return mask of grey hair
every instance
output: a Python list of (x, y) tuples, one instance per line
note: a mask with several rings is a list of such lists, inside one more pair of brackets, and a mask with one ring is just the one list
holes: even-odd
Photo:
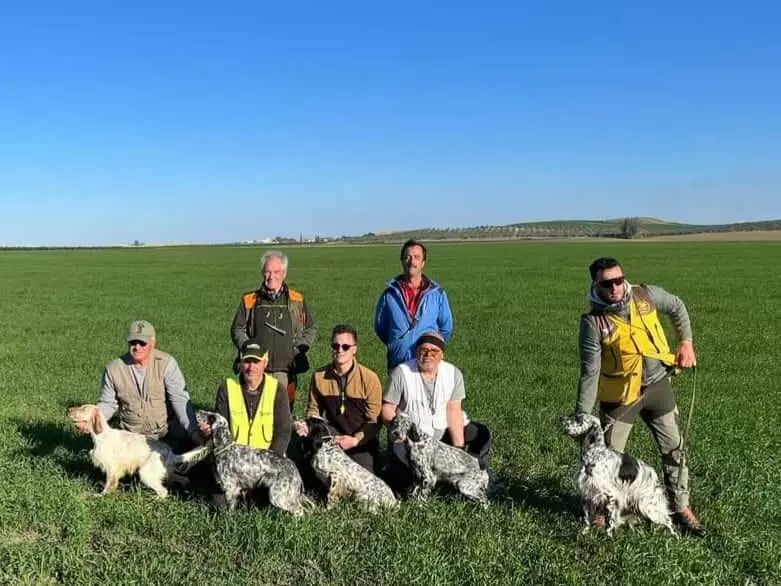
[(271, 258), (275, 258), (280, 260), (283, 266), (283, 270), (287, 273), (288, 265), (288, 259), (287, 255), (280, 251), (270, 250), (265, 252), (262, 256), (261, 261), (261, 268), (265, 269), (266, 262)]

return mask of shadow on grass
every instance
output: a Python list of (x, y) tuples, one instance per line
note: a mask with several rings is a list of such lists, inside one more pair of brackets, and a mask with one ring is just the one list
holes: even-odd
[(500, 486), (492, 497), (492, 501), (499, 505), (512, 503), (525, 508), (533, 509), (547, 515), (558, 517), (562, 515), (572, 518), (581, 515), (580, 498), (570, 486), (564, 486), (558, 479), (539, 477), (509, 477), (499, 475), (496, 479)]
[[(73, 430), (51, 421), (30, 421), (17, 419), (10, 421), (25, 440), (27, 445), (23, 450), (24, 455), (45, 459), (59, 467), (70, 478), (87, 479), (98, 490), (103, 486), (104, 474), (92, 464), (87, 454), (93, 445), (90, 436), (82, 435)], [(212, 463), (210, 459), (195, 465), (188, 475), (191, 481), (191, 486), (185, 488), (175, 485), (168, 487), (173, 497), (182, 500), (211, 503), (215, 487), (212, 470)], [(121, 482), (118, 491), (135, 490), (145, 490), (135, 476), (125, 476)]]
[(21, 420), (10, 420), (27, 443), (26, 454), (38, 458), (45, 458), (55, 463), (70, 477), (90, 477), (96, 479), (100, 477), (86, 456), (86, 452), (92, 448), (92, 442), (89, 436), (80, 435), (73, 429), (69, 429), (59, 423), (41, 420), (37, 421)]

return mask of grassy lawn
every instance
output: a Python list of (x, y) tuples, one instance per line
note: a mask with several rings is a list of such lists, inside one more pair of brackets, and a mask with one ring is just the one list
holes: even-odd
[[(158, 346), (178, 358), (196, 405), (210, 407), (220, 380), (229, 373), (233, 355), (228, 328), (242, 292), (257, 286), (261, 248), (207, 248), (0, 252), (0, 481), (0, 584), (180, 584), (190, 582), (244, 584), (781, 584), (781, 436), (778, 393), (781, 369), (777, 347), (781, 296), (781, 243), (527, 243), (433, 244), (426, 272), (443, 284), (449, 293), (457, 326), (447, 357), (465, 371), (468, 412), (494, 432), (493, 466), (508, 486), (506, 494), (485, 511), (447, 495), (426, 504), (406, 503), (397, 511), (372, 517), (350, 504), (331, 512), (319, 509), (298, 521), (275, 511), (253, 508), (219, 516), (201, 498), (173, 498), (162, 503), (136, 482), (126, 482), (119, 492), (103, 499), (93, 498), (101, 479), (85, 457), (91, 441), (76, 435), (64, 412), (69, 405), (95, 401), (103, 366), (123, 351), (126, 325), (135, 318), (149, 319), (158, 329)], [(577, 323), (585, 308), (589, 260), (607, 253), (621, 258), (629, 281), (659, 284), (685, 299), (692, 318), (700, 367), (690, 460), (693, 505), (711, 532), (706, 540), (675, 539), (646, 525), (622, 529), (613, 540), (598, 532), (583, 536), (573, 481), (578, 448), (558, 431), (557, 418), (573, 409), (578, 372)], [(374, 305), (385, 281), (399, 271), (397, 247), (290, 248), (289, 283), (303, 291), (321, 329), (310, 359), (314, 366), (328, 362), (328, 332), (336, 322), (352, 322), (360, 331), (359, 359), (384, 375), (384, 353), (371, 328)], [(638, 424), (627, 449), (660, 467), (648, 431)], [(687, 410), (693, 380), (689, 373), (675, 380), (683, 413)]]

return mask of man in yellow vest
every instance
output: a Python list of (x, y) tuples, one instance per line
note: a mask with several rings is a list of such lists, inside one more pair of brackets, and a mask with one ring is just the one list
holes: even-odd
[[(592, 284), (588, 296), (592, 311), (581, 316), (579, 337), (580, 375), (576, 412), (590, 413), (598, 399), (600, 406), (600, 417), (605, 428), (607, 445), (616, 451), (623, 452), (635, 419), (639, 416), (651, 430), (661, 455), (665, 485), (677, 525), (686, 533), (701, 537), (706, 532), (689, 505), (688, 471), (682, 460), (681, 437), (677, 405), (670, 382), (671, 370), (676, 367), (690, 368), (696, 365), (691, 326), (687, 309), (681, 299), (659, 287), (651, 285), (632, 286), (625, 278), (623, 268), (616, 259), (604, 257), (595, 260), (589, 267)], [(671, 353), (659, 318), (660, 313), (671, 316), (680, 344), (676, 353)], [(605, 525), (604, 516), (596, 516), (594, 524)]]
[(269, 359), (269, 352), (259, 339), (250, 339), (242, 344), (239, 357), (239, 379), (229, 378), (222, 382), (217, 392), (214, 409), (228, 420), (234, 441), (254, 448), (271, 450), (281, 456), (285, 455), (290, 438), (292, 424), (287, 395), (278, 380), (265, 372)]

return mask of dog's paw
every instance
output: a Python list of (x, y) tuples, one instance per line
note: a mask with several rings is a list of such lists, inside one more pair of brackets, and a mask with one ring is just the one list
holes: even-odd
[(430, 492), (422, 490), (418, 490), (412, 492), (411, 497), (412, 499), (418, 502), (423, 503), (427, 502), (429, 500)]

